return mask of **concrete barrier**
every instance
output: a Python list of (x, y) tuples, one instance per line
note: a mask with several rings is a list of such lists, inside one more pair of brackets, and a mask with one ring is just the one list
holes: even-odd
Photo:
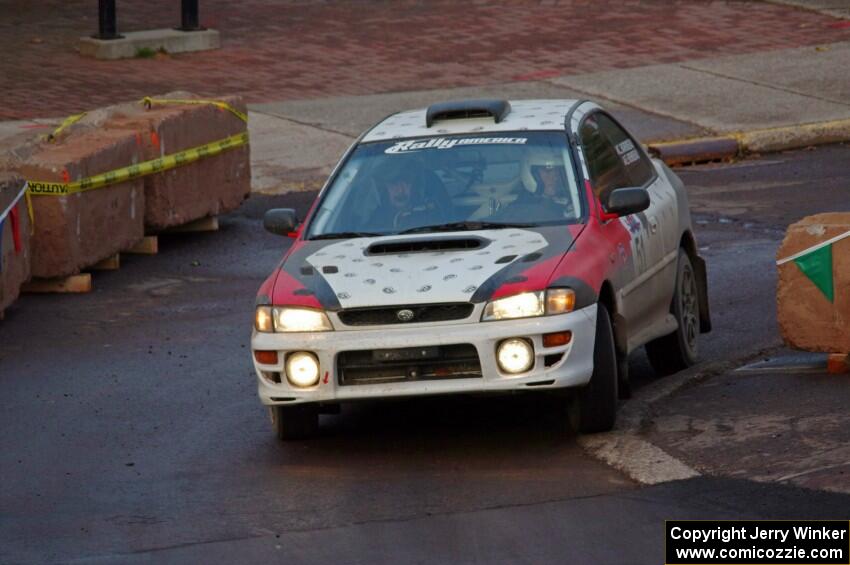
[[(34, 195), (32, 200), (35, 219), (31, 244), (30, 271), (32, 278), (66, 277), (137, 244), (147, 231), (157, 231), (236, 209), (250, 193), (250, 167), (249, 146), (243, 145), (181, 166), (133, 180), (63, 196)], [(137, 101), (94, 110), (67, 123), (50, 143), (41, 136), (5, 140), (0, 150), (0, 171), (13, 171), (29, 181), (67, 183), (212, 143), (247, 131), (247, 122), (227, 109), (207, 104), (154, 104), (149, 110)], [(245, 104), (237, 97), (220, 98), (239, 112), (246, 113)], [(190, 93), (173, 92), (154, 99), (199, 99)]]
[(787, 260), (803, 252), (850, 231), (850, 212), (844, 213), (826, 213), (807, 217), (789, 227), (777, 255), (779, 275), (777, 293), (778, 321), (783, 338), (790, 347), (810, 351), (836, 353), (850, 353), (850, 237), (846, 237), (820, 248), (816, 255), (808, 254), (795, 260)]
[[(154, 232), (209, 216), (231, 211), (238, 207), (250, 193), (250, 148), (246, 145), (180, 167), (145, 177), (145, 224), (148, 230)], [(97, 129), (134, 131), (143, 149), (143, 159), (148, 160), (211, 143), (247, 131), (247, 123), (225, 109), (205, 104), (155, 104), (148, 110), (139, 101), (111, 106), (94, 111), (69, 128), (69, 132)], [(173, 92), (151, 98), (163, 100), (200, 100), (198, 96), (185, 92)], [(226, 102), (239, 112), (246, 113), (246, 107), (241, 97), (215, 97), (216, 101)]]
[[(230, 211), (236, 209), (250, 194), (250, 159), (249, 146), (245, 145), (150, 177), (145, 178), (145, 223), (147, 228), (154, 231), (186, 223), (197, 219)], [(168, 105), (153, 107), (145, 112), (141, 120), (147, 155), (153, 158), (202, 145), (247, 131), (247, 124), (228, 111), (209, 105)], [(240, 97), (225, 97), (220, 99), (244, 114), (247, 110)], [(108, 123), (108, 127), (122, 127), (118, 119)]]
[[(22, 284), (30, 278), (31, 262), (30, 244), (31, 228), (25, 199), (21, 198), (14, 207), (13, 211), (0, 222), (0, 319), (4, 310), (18, 298)], [(24, 181), (22, 177), (8, 172), (0, 172), (0, 215), (7, 211), (20, 194)]]
[[(78, 273), (83, 269), (137, 243), (144, 235), (144, 186), (141, 178), (85, 192), (61, 196), (33, 196), (34, 228), (31, 272), (33, 277), (46, 278), (61, 277)], [(14, 164), (15, 170), (29, 181), (71, 182), (140, 162), (141, 150), (133, 133), (119, 130), (94, 130), (70, 133), (53, 143), (39, 143), (25, 160)]]

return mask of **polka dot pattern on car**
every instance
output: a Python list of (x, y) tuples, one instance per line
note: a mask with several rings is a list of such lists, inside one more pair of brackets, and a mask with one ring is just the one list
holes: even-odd
[[(490, 277), (526, 255), (542, 251), (549, 244), (539, 232), (523, 229), (508, 228), (499, 230), (483, 230), (474, 234), (487, 242), (484, 251), (466, 250), (380, 255), (381, 261), (365, 254), (373, 244), (411, 240), (423, 240), (422, 235), (410, 236), (387, 236), (332, 243), (305, 258), (310, 267), (325, 279), (343, 308), (376, 306), (387, 304), (389, 299), (394, 304), (465, 302)], [(522, 249), (523, 255), (505, 255), (512, 248)], [(450, 236), (441, 234), (433, 239), (457, 239), (457, 235)]]

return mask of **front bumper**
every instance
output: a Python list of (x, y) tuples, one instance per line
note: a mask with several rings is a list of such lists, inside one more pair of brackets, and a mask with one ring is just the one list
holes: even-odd
[[(514, 320), (484, 322), (407, 325), (365, 329), (308, 333), (252, 333), (251, 350), (278, 350), (278, 364), (272, 365), (254, 363), (258, 381), (258, 393), (263, 405), (293, 404), (309, 402), (329, 403), (352, 400), (455, 393), (467, 393), (546, 389), (580, 386), (589, 382), (593, 369), (593, 356), (597, 306), (593, 304), (583, 309), (562, 315)], [(454, 344), (472, 344), (477, 350), (481, 365), (482, 377), (341, 386), (337, 372), (337, 354), (344, 351), (437, 346)], [(504, 374), (497, 365), (495, 352), (499, 341), (514, 337), (529, 338), (534, 345), (535, 363), (530, 371), (517, 375)], [(283, 364), (286, 352), (311, 351), (318, 357), (321, 377), (317, 385), (307, 388), (291, 386), (285, 377)], [(566, 330), (572, 331), (572, 340), (565, 346), (543, 348), (542, 334)], [(544, 357), (563, 353), (561, 359), (547, 367)], [(480, 312), (477, 307), (472, 319), (480, 320)], [(280, 383), (273, 380), (275, 374), (279, 375)]]

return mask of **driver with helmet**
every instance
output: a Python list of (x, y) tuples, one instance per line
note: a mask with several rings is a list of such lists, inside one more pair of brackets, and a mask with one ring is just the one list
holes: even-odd
[[(563, 217), (571, 217), (575, 215), (574, 206), (568, 188), (565, 165), (562, 157), (550, 151), (536, 151), (532, 149), (526, 157), (523, 166), (523, 183), (514, 204), (544, 206), (555, 211), (562, 212)], [(529, 190), (526, 185), (533, 187), (533, 191)]]

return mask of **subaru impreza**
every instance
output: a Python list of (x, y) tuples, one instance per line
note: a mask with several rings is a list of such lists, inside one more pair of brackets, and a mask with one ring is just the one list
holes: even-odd
[(698, 253), (683, 183), (665, 164), (651, 157), (614, 117), (592, 102), (568, 100), (462, 100), (393, 114), (362, 134), (342, 158), (301, 223), (291, 209), (268, 209), (263, 221), (267, 230), (293, 239), (282, 260), (258, 291), (251, 346), (260, 400), (268, 406), (275, 431), (280, 439), (304, 438), (317, 432), (320, 413), (351, 401), (412, 396), (526, 391), (563, 397), (563, 420), (579, 432), (591, 433), (613, 428), (619, 399), (629, 395), (628, 356), (642, 346), (658, 373), (671, 373), (694, 364), (698, 356), (698, 335), (710, 329), (705, 263)]

